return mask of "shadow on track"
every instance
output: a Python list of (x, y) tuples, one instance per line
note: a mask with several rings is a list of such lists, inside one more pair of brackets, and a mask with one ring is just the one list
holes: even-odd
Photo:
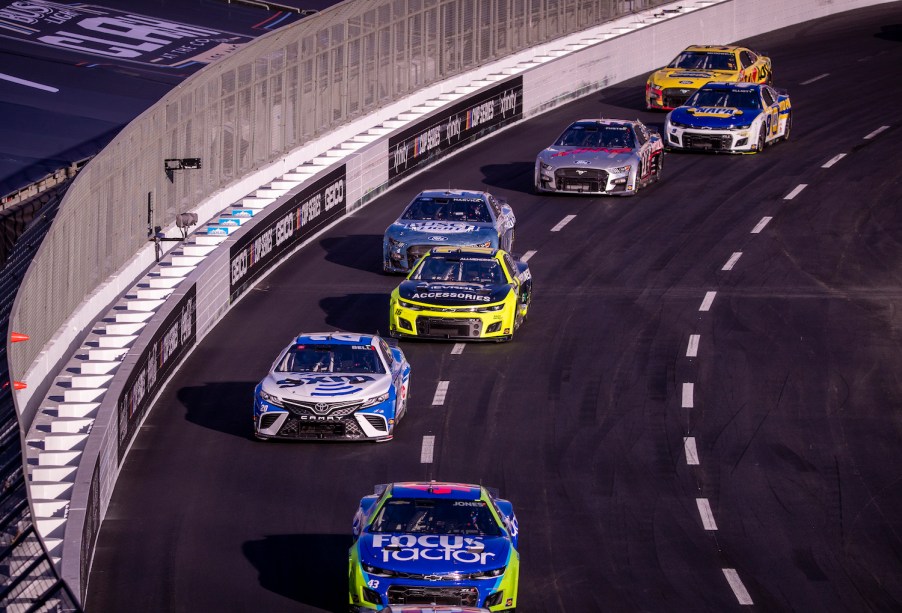
[(328, 611), (347, 611), (347, 579), (348, 551), (354, 541), (350, 535), (319, 534), (291, 534), (287, 535), (270, 535), (261, 540), (247, 542), (241, 547), (245, 556), (257, 570), (261, 587), (306, 605)]
[(184, 387), (178, 390), (177, 397), (186, 409), (186, 419), (190, 422), (217, 431), (237, 436), (246, 439), (252, 437), (251, 419), (253, 403), (253, 392), (257, 382), (245, 381), (207, 383), (199, 387)]
[(382, 247), (383, 235), (374, 235), (367, 234), (325, 238), (319, 242), (326, 253), (326, 260), (339, 265), (369, 272), (382, 274)]
[(384, 293), (370, 294), (350, 294), (338, 297), (327, 297), (320, 301), (320, 306), (326, 314), (326, 323), (330, 326), (340, 330), (345, 330), (363, 333), (379, 331), (383, 335), (387, 335), (389, 323), (389, 315), (390, 289)]

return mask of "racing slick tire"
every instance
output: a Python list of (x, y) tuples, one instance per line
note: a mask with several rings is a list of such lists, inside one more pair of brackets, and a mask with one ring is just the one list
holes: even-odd
[(756, 153), (762, 153), (765, 147), (765, 141), (766, 137), (765, 132), (765, 127), (763, 123), (759, 130), (756, 148)]
[(664, 153), (662, 152), (655, 157), (653, 174), (654, 176), (653, 182), (660, 182), (662, 170)]
[(782, 136), (782, 141), (788, 141), (790, 137), (791, 130), (792, 124), (792, 114), (790, 111), (787, 115), (786, 122), (783, 135)]

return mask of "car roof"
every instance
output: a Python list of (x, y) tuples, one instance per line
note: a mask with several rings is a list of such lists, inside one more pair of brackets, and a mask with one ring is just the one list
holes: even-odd
[(416, 197), (417, 198), (425, 197), (432, 198), (475, 198), (484, 199), (488, 197), (488, 192), (470, 190), (454, 189), (428, 189), (420, 192)]
[(700, 90), (711, 88), (724, 89), (724, 88), (738, 90), (745, 89), (756, 90), (760, 90), (761, 84), (757, 83), (743, 82), (719, 82), (711, 81), (702, 86)]
[(729, 45), (690, 45), (684, 49), (684, 52), (734, 52), (738, 50), (743, 50), (746, 48), (742, 47)]
[(478, 485), (447, 482), (405, 482), (393, 483), (391, 487), (391, 498), (430, 498), (456, 500), (479, 500), (482, 496), (482, 487)]
[(295, 340), (295, 344), (308, 344), (313, 345), (318, 344), (341, 345), (373, 345), (376, 335), (356, 334), (352, 334), (333, 331), (328, 332), (308, 333), (303, 333), (298, 335)]
[(638, 122), (633, 120), (600, 118), (588, 118), (578, 120), (572, 123), (571, 126), (580, 123), (594, 123), (602, 125), (609, 125), (613, 126), (624, 125), (628, 125), (633, 126)]
[(476, 257), (483, 258), (487, 256), (495, 257), (499, 250), (491, 248), (481, 247), (465, 247), (444, 246), (432, 248), (431, 255), (457, 255), (464, 258), (469, 257)]

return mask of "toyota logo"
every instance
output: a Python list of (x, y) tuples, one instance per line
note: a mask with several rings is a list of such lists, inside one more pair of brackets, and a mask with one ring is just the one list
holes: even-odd
[(313, 407), (315, 413), (319, 415), (324, 415), (330, 412), (330, 405), (327, 403), (316, 403)]

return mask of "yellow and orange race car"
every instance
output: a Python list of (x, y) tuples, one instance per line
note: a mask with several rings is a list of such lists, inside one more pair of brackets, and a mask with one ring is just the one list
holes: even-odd
[(730, 81), (772, 84), (772, 64), (770, 58), (743, 47), (733, 46), (694, 45), (686, 48), (667, 66), (656, 71), (649, 76), (646, 86), (646, 104), (648, 109), (671, 110), (682, 105), (695, 91), (709, 81), (732, 82)]

